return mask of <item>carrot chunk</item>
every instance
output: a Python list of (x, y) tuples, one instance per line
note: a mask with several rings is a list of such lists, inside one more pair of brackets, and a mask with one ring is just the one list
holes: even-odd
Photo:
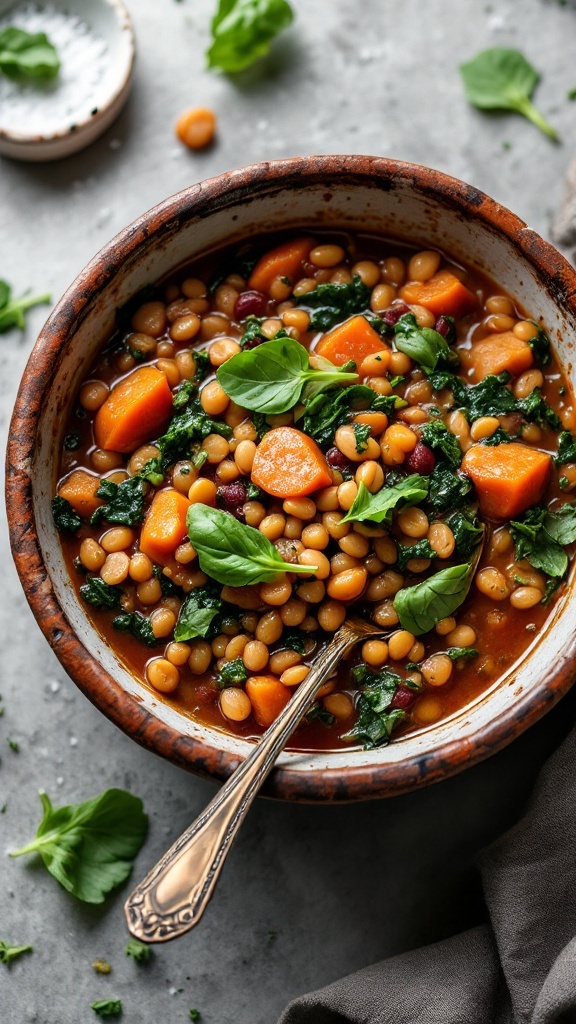
[(96, 444), (102, 449), (120, 452), (130, 452), (155, 435), (166, 421), (172, 409), (172, 394), (165, 374), (154, 366), (150, 365), (138, 368), (114, 386), (108, 397), (96, 414), (94, 425), (94, 433)]
[(275, 428), (266, 433), (257, 448), (254, 458), (251, 477), (254, 484), (273, 496), (284, 498), (301, 497), (332, 483), (332, 475), (322, 452), (314, 440), (295, 428), (286, 426)]
[(246, 680), (245, 689), (252, 705), (252, 712), (257, 723), (266, 729), (278, 716), (288, 702), (291, 696), (291, 691), (286, 687), (274, 676), (252, 676)]
[(519, 374), (532, 367), (534, 362), (532, 350), (528, 343), (517, 338), (511, 330), (501, 333), (493, 334), (473, 344), (470, 353), (470, 360), (473, 371), (474, 381), (479, 382), (489, 375), (507, 371), (514, 376)]
[(248, 287), (261, 292), (268, 293), (272, 282), (276, 277), (287, 277), (292, 284), (298, 276), (302, 263), (306, 258), (315, 244), (314, 239), (306, 236), (302, 236), (288, 241), (274, 248), (267, 253), (258, 261), (251, 274), (248, 283)]
[(464, 457), (461, 467), (463, 473), (471, 478), (476, 487), (481, 513), (492, 519), (501, 520), (515, 516), (539, 502), (543, 495), (549, 479), (551, 464), (550, 455), (515, 442), (492, 447), (479, 444), (470, 447)]
[(366, 357), (385, 348), (382, 340), (363, 315), (356, 315), (335, 328), (325, 335), (316, 347), (315, 354), (328, 359), (336, 365), (342, 365), (348, 361), (354, 360), (358, 367)]
[(103, 500), (96, 497), (96, 492), (100, 485), (101, 478), (83, 470), (79, 469), (71, 472), (65, 479), (58, 489), (58, 495), (69, 503), (77, 514), (88, 519), (96, 509), (103, 504)]
[(401, 289), (400, 296), (407, 304), (415, 304), (424, 306), (436, 315), (448, 315), (458, 318), (472, 311), (477, 305), (476, 297), (462, 283), (454, 274), (447, 270), (441, 270), (425, 282), (410, 282)]
[(154, 562), (165, 565), (173, 555), (176, 549), (187, 536), (186, 521), (186, 514), (191, 503), (184, 495), (174, 489), (164, 489), (156, 493), (151, 504), (141, 531), (140, 542), (140, 550), (149, 556)]

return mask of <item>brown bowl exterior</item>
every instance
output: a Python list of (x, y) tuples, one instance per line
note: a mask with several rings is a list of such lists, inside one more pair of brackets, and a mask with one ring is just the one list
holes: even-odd
[[(205, 251), (264, 231), (308, 227), (359, 230), (446, 251), (449, 255), (492, 276), (526, 308), (544, 320), (566, 373), (574, 387), (573, 346), (576, 324), (576, 274), (566, 261), (517, 217), (474, 188), (432, 169), (382, 158), (355, 156), (322, 156), (279, 161), (230, 172), (190, 188), (159, 205), (117, 235), (81, 273), (53, 311), (36, 342), (21, 383), (11, 425), (7, 457), (7, 505), (13, 555), (30, 606), (51, 647), (76, 684), (101, 711), (141, 745), (198, 774), (225, 780), (248, 752), (251, 744), (225, 733), (199, 725), (160, 701), (128, 671), (98, 634), (76, 597), (66, 572), (50, 512), (56, 469), (55, 459), (72, 398), (101, 345), (113, 329), (115, 309), (146, 284)], [(374, 751), (283, 752), (263, 791), (274, 797), (306, 801), (347, 801), (399, 794), (449, 776), (501, 749), (549, 710), (571, 686), (575, 677), (576, 625), (573, 573), (565, 594), (560, 598), (546, 627), (522, 660), (482, 697), (447, 720)]]

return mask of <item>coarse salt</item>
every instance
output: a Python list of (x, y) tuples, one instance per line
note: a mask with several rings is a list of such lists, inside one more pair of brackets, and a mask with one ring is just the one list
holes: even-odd
[(56, 48), (61, 64), (58, 76), (50, 80), (14, 81), (0, 74), (0, 131), (28, 136), (33, 135), (49, 136), (70, 131), (78, 123), (84, 121), (96, 112), (107, 97), (105, 88), (110, 68), (110, 53), (107, 43), (76, 15), (61, 10), (50, 4), (23, 3), (13, 8), (0, 19), (0, 30), (12, 25), (32, 33), (45, 32), (49, 40)]

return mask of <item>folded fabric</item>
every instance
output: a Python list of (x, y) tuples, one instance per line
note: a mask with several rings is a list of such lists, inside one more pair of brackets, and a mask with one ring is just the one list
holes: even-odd
[(572, 731), (543, 767), (525, 813), (519, 822), (477, 857), (489, 919), (487, 923), (445, 940), (373, 965), (293, 1002), (283, 1014), (278, 1024), (571, 1024), (576, 1021), (576, 731)]

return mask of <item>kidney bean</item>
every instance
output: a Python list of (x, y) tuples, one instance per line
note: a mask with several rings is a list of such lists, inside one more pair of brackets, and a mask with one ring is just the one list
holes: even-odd
[(414, 702), (418, 693), (405, 687), (399, 686), (389, 706), (390, 710), (398, 709), (407, 710)]
[(215, 703), (219, 697), (219, 689), (207, 684), (202, 684), (195, 687), (195, 697), (199, 704), (206, 704)]
[(240, 520), (244, 521), (244, 515), (243, 506), (246, 501), (246, 490), (243, 482), (240, 480), (232, 483), (219, 486), (217, 490), (216, 500), (219, 507), (230, 513)]
[(390, 307), (381, 314), (380, 317), (387, 326), (393, 327), (403, 315), (410, 312), (409, 307), (404, 303), (399, 303)]
[(262, 317), (266, 314), (268, 303), (268, 298), (261, 292), (254, 290), (248, 290), (240, 294), (235, 302), (234, 311), (234, 318), (237, 320), (243, 320), (250, 316)]
[(340, 470), (350, 470), (350, 463), (346, 456), (336, 447), (331, 447), (326, 453), (326, 460), (330, 468)]
[(412, 472), (427, 475), (431, 474), (434, 469), (436, 462), (433, 452), (423, 442), (418, 442), (413, 450), (408, 456), (405, 463), (406, 467)]
[(444, 337), (450, 343), (454, 343), (456, 340), (456, 335), (454, 323), (448, 316), (440, 315), (436, 321), (434, 329)]

